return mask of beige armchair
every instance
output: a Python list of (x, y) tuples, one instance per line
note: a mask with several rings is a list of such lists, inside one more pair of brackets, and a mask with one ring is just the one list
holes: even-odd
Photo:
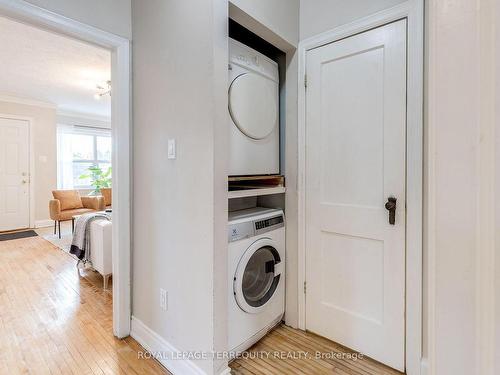
[(101, 211), (105, 209), (105, 204), (103, 196), (87, 196), (81, 197), (77, 190), (55, 190), (52, 192), (54, 199), (49, 202), (49, 209), (50, 217), (54, 222), (54, 234), (56, 234), (57, 227), (59, 231), (59, 238), (61, 238), (60, 222), (63, 221), (72, 220), (73, 216), (95, 211)]
[(110, 188), (101, 188), (100, 190), (101, 194), (104, 198), (106, 208), (111, 208), (112, 204), (112, 189)]

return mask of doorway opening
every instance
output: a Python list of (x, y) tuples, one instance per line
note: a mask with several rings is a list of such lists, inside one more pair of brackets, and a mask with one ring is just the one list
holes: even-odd
[[(112, 312), (114, 335), (121, 338), (129, 335), (130, 331), (131, 300), (130, 291), (130, 122), (130, 42), (126, 39), (39, 8), (22, 1), (13, 1), (0, 3), (0, 17), (24, 27), (29, 27), (38, 32), (43, 31), (48, 36), (64, 38), (88, 47), (98, 49), (107, 54), (110, 72), (109, 77), (100, 77), (97, 82), (92, 70), (88, 72), (88, 80), (75, 78), (68, 86), (82, 84), (92, 85), (91, 100), (102, 103), (108, 101), (111, 130), (107, 130), (101, 126), (104, 121), (98, 116), (89, 116), (85, 119), (79, 118), (75, 121), (75, 110), (59, 114), (59, 118), (71, 119), (72, 131), (61, 131), (61, 143), (66, 144), (69, 138), (74, 138), (75, 148), (66, 153), (73, 156), (72, 160), (60, 168), (63, 173), (59, 186), (89, 182), (94, 191), (97, 174), (110, 176), (109, 167), (113, 165), (111, 186), (112, 192), (112, 208), (111, 249), (113, 283)], [(15, 98), (25, 106), (38, 106), (55, 109), (54, 104), (34, 98)], [(34, 192), (37, 188), (35, 184), (41, 184), (47, 175), (43, 170), (37, 174), (37, 167), (33, 165), (29, 172), (32, 177), (37, 176), (31, 185)], [(49, 207), (50, 196), (45, 198), (45, 202), (34, 199), (28, 201), (30, 215), (35, 211), (30, 209), (33, 204)], [(57, 129), (53, 133), (41, 132), (53, 141), (52, 151), (57, 155)], [(49, 165), (49, 154), (35, 155), (34, 162)], [(13, 118), (8, 116), (11, 120), (31, 122), (31, 129), (40, 124), (31, 117)], [(32, 77), (34, 83), (41, 83), (46, 77)], [(34, 143), (35, 129), (29, 133), (29, 142)], [(54, 223), (48, 220), (41, 219), (38, 226)], [(57, 160), (50, 160), (51, 168), (57, 167)], [(31, 220), (27, 227), (36, 227), (35, 220)], [(3, 99), (13, 100), (11, 94), (7, 95)], [(16, 129), (21, 129), (19, 134), (25, 134), (19, 124)], [(110, 95), (108, 84), (112, 86), (112, 95)], [(54, 71), (54, 77), (63, 72)], [(102, 101), (97, 101), (93, 96), (98, 96)], [(94, 172), (94, 176), (83, 177)], [(23, 222), (20, 227), (27, 226)], [(20, 143), (22, 136), (17, 138)], [(78, 47), (74, 52), (80, 52)], [(26, 153), (18, 152), (21, 156)], [(57, 186), (51, 188), (56, 191)]]

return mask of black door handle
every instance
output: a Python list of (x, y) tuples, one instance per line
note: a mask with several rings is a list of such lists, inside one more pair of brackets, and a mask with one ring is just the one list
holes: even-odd
[(386, 204), (385, 203), (385, 207), (389, 212), (389, 224), (394, 225), (395, 225), (395, 216), (397, 204), (396, 203), (397, 199), (394, 197), (389, 197)]

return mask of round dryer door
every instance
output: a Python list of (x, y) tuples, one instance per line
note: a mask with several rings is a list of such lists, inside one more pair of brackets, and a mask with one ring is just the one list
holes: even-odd
[(250, 246), (244, 254), (238, 265), (234, 281), (234, 293), (237, 303), (241, 309), (249, 313), (257, 313), (262, 310), (274, 295), (280, 282), (282, 266), (279, 254), (272, 240), (267, 239), (263, 239), (256, 242)]
[(279, 95), (278, 90), (278, 84), (270, 79), (258, 74), (252, 73), (245, 73), (235, 78), (232, 83), (229, 89), (229, 109), (231, 117), (234, 123), (242, 133), (251, 138), (256, 140), (260, 140), (265, 138), (273, 132), (277, 125), (279, 105), (278, 100)]

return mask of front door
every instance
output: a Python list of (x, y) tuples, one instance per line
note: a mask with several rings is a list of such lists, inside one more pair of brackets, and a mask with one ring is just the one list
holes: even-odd
[(402, 20), (308, 51), (306, 61), (307, 84), (306, 98), (306, 329), (349, 347), (401, 371), (405, 368), (405, 185), (406, 111), (406, 21)]
[(0, 118), (0, 231), (5, 231), (25, 228), (29, 228), (29, 122), (22, 120)]

